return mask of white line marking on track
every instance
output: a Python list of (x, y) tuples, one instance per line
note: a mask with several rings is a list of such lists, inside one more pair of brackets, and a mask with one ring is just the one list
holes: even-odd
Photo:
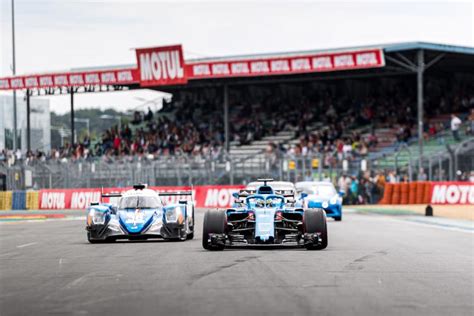
[(37, 244), (37, 242), (31, 242), (33, 243), (29, 243), (16, 246), (18, 248), (22, 248), (31, 246)]
[(448, 231), (452, 231), (470, 234), (474, 234), (474, 232), (471, 227), (456, 226), (454, 225), (436, 223), (424, 222), (410, 220), (404, 219), (396, 219), (394, 220), (403, 221), (409, 224), (426, 227), (429, 228), (439, 229)]

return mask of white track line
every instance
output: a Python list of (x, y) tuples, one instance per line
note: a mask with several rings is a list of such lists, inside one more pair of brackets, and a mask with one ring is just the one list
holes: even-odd
[(37, 244), (37, 242), (31, 242), (33, 243), (29, 243), (16, 246), (18, 248), (22, 248), (31, 246)]

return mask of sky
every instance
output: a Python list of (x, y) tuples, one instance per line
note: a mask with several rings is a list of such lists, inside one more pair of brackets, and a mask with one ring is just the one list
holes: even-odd
[[(163, 1), (104, 0), (100, 1), (76, 0), (15, 0), (16, 50), (16, 62), (17, 74), (59, 71), (79, 67), (136, 64), (134, 48), (175, 44), (182, 44), (185, 58), (205, 57), (332, 48), (410, 41), (423, 41), (466, 46), (474, 46), (474, 1), (384, 1), (282, 1), (276, 0), (232, 1), (228, 0), (210, 1), (175, 0)], [(11, 75), (11, 0), (0, 0), (0, 20), (1, 60), (0, 77)], [(136, 97), (110, 93), (105, 96), (83, 95), (76, 97), (76, 108), (96, 107), (123, 109), (137, 107)], [(63, 113), (69, 110), (67, 97), (50, 97), (53, 111)]]

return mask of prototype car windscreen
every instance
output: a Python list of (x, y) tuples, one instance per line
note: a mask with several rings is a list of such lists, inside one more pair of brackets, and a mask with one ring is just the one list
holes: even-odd
[(332, 196), (336, 194), (336, 191), (334, 187), (329, 185), (319, 185), (321, 186), (316, 186), (308, 188), (304, 188), (303, 191), (304, 192), (308, 193), (308, 194), (320, 196)]
[(162, 206), (162, 204), (159, 198), (151, 196), (129, 196), (127, 197), (123, 197), (120, 202), (119, 207), (121, 209), (132, 208), (149, 209), (154, 208), (158, 208)]

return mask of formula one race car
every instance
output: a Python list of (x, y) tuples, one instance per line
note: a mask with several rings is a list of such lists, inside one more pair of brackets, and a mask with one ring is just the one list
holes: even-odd
[(296, 187), (297, 191), (300, 195), (300, 199), (303, 200), (303, 204), (310, 208), (323, 208), (327, 216), (334, 218), (337, 222), (342, 220), (342, 193), (338, 193), (331, 182), (320, 182), (306, 181), (296, 183)]
[(128, 190), (123, 194), (102, 194), (102, 197), (116, 198), (120, 198), (117, 206), (107, 203), (92, 203), (87, 210), (87, 224), (86, 228), (88, 241), (91, 243), (114, 241), (118, 239), (143, 240), (154, 238), (160, 238), (172, 240), (180, 240), (193, 239), (194, 233), (194, 206), (192, 202), (184, 199), (177, 204), (171, 204), (165, 205), (161, 199), (161, 196), (191, 196), (193, 192), (174, 192), (158, 193), (153, 190), (147, 189), (145, 185), (134, 185), (132, 190)]
[[(208, 250), (222, 250), (227, 246), (269, 244), (280, 245), (291, 244), (303, 247), (309, 250), (319, 250), (327, 248), (328, 240), (325, 212), (321, 209), (304, 209), (291, 202), (285, 201), (285, 195), (277, 193), (275, 189), (269, 183), (272, 179), (261, 179), (262, 185), (257, 188), (255, 193), (250, 195), (244, 191), (244, 202), (237, 204), (232, 208), (224, 210), (208, 210), (204, 215), (202, 246)], [(239, 200), (243, 197), (240, 193), (235, 193), (234, 197)]]

